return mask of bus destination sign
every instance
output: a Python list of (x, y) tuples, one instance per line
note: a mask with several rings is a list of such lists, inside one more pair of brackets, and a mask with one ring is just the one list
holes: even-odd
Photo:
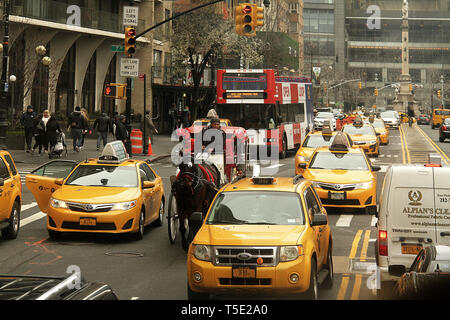
[(224, 99), (264, 99), (264, 92), (225, 92), (224, 95)]

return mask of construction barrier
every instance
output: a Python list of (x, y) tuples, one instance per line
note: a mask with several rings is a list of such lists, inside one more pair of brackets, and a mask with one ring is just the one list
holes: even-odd
[(143, 135), (141, 130), (137, 129), (133, 129), (131, 132), (130, 137), (132, 149), (132, 154), (142, 154), (143, 152)]

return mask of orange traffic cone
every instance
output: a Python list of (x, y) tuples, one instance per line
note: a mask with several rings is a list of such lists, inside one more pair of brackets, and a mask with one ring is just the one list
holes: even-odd
[(148, 141), (148, 147), (147, 156), (151, 156), (153, 154), (152, 149), (151, 139), (149, 136)]

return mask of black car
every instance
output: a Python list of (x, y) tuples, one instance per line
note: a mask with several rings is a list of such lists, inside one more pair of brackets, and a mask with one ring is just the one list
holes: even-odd
[(99, 282), (89, 282), (75, 274), (65, 277), (32, 276), (26, 275), (17, 276), (13, 275), (0, 275), (0, 300), (118, 300), (118, 298), (110, 286)]
[(430, 124), (430, 116), (425, 114), (421, 114), (417, 119), (417, 124), (428, 124), (426, 125)]
[(450, 118), (446, 118), (442, 124), (439, 129), (439, 140), (440, 142), (444, 142), (445, 139), (450, 139)]
[(389, 270), (392, 275), (401, 276), (396, 284), (393, 292), (394, 298), (401, 299), (449, 299), (450, 295), (450, 247), (441, 245), (431, 245), (421, 250), (416, 257), (407, 273), (406, 268), (402, 265), (398, 265)]

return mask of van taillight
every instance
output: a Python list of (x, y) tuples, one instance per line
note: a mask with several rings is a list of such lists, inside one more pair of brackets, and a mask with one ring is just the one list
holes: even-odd
[(378, 239), (379, 251), (379, 255), (382, 256), (387, 256), (388, 254), (387, 235), (387, 231), (381, 230), (380, 229)]

